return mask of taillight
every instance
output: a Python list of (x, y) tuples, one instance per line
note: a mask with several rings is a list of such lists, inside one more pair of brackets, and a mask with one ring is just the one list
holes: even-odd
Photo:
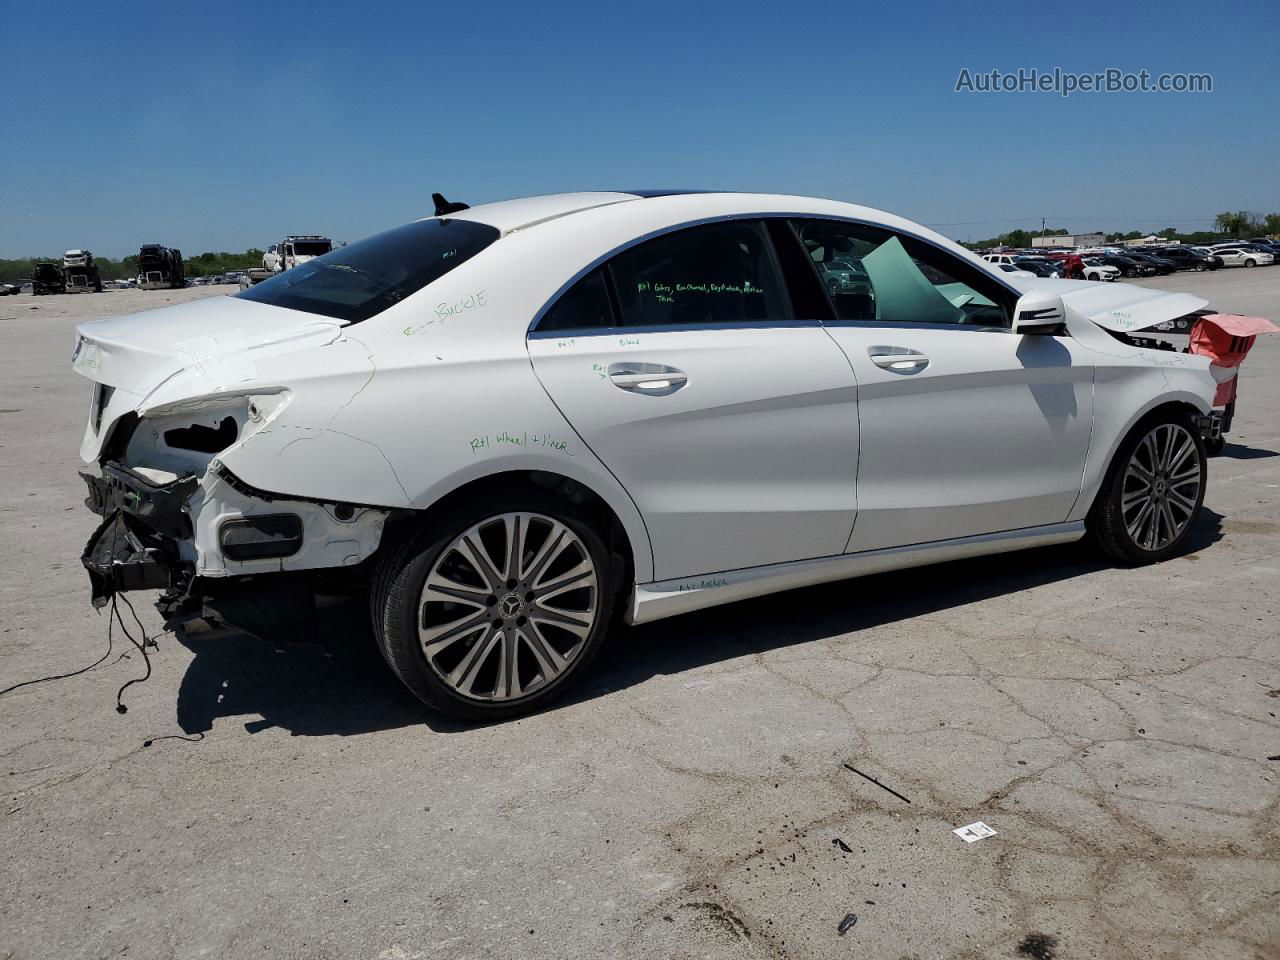
[(114, 393), (115, 387), (102, 383), (96, 383), (91, 412), (92, 426), (95, 435), (100, 431), (104, 411)]

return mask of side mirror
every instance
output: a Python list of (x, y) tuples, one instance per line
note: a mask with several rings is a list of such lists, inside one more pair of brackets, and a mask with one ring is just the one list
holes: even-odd
[(1013, 332), (1017, 334), (1032, 335), (1058, 335), (1064, 332), (1066, 319), (1064, 303), (1060, 295), (1043, 291), (1032, 291), (1021, 296), (1014, 307)]

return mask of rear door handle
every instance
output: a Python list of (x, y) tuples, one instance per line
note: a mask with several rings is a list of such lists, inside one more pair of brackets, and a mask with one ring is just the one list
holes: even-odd
[(869, 356), (873, 363), (879, 367), (893, 372), (907, 374), (919, 372), (929, 366), (930, 361), (927, 356), (919, 352), (908, 348), (889, 346), (874, 346), (867, 349)]
[(611, 363), (608, 369), (609, 378), (619, 389), (638, 394), (657, 397), (669, 395), (684, 387), (688, 381), (688, 376), (676, 368), (660, 364), (636, 362)]

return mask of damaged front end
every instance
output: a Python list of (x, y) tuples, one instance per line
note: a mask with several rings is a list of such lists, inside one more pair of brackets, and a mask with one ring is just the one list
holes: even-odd
[(94, 607), (103, 607), (115, 594), (143, 590), (161, 590), (157, 606), (170, 628), (196, 621), (234, 629), (278, 643), (285, 639), (307, 641), (317, 634), (315, 599), (318, 588), (330, 593), (359, 589), (363, 584), (361, 564), (377, 547), (387, 512), (351, 504), (292, 500), (252, 489), (214, 459), (203, 473), (174, 476), (152, 468), (131, 468), (113, 460), (80, 470), (89, 490), (86, 505), (103, 518), (80, 558), (89, 576)]
[(103, 607), (117, 594), (141, 590), (161, 590), (158, 607), (170, 627), (198, 619), (270, 639), (311, 639), (316, 635), (315, 595), (321, 583), (328, 593), (361, 588), (363, 563), (377, 550), (389, 509), (260, 490), (231, 471), (223, 457), (255, 465), (259, 458), (244, 455), (257, 435), (271, 430), (294, 397), (287, 387), (263, 385), (253, 366), (265, 356), (335, 343), (335, 325), (307, 322), (270, 329), (266, 315), (255, 342), (237, 331), (193, 346), (193, 340), (162, 344), (175, 333), (150, 331), (150, 341), (118, 320), (95, 337), (95, 324), (81, 326), (73, 366), (95, 383), (81, 452), (88, 507), (102, 518), (82, 555), (95, 607)]
[(115, 593), (136, 590), (160, 589), (173, 592), (190, 579), (177, 548), (178, 541), (191, 537), (191, 524), (182, 507), (197, 485), (194, 474), (159, 486), (119, 464), (107, 463), (100, 472), (84, 468), (79, 472), (89, 488), (85, 504), (104, 519), (86, 545), (81, 559), (90, 577), (93, 606), (101, 609)]

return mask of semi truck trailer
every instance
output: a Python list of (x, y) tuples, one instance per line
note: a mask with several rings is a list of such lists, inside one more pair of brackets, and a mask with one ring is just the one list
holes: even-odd
[(185, 284), (183, 259), (180, 250), (156, 244), (147, 244), (140, 248), (138, 258), (138, 286), (142, 289), (182, 289)]

